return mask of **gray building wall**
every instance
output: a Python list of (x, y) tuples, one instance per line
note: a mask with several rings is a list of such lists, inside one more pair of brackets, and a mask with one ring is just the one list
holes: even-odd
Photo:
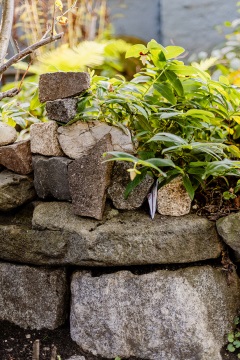
[[(217, 25), (221, 25), (226, 20), (232, 20), (238, 17), (236, 4), (237, 0), (139, 0), (108, 0), (111, 16), (117, 35), (129, 35), (141, 38), (147, 41), (153, 38), (165, 45), (172, 43), (176, 45), (183, 46), (189, 53), (198, 52), (202, 50), (210, 50), (224, 40), (224, 36), (219, 34), (215, 28)], [(116, 15), (121, 14), (121, 17)]]

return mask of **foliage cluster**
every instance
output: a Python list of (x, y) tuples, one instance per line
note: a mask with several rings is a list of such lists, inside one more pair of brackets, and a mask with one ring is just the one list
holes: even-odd
[(236, 353), (237, 354), (237, 358), (240, 359), (240, 330), (239, 326), (240, 322), (240, 318), (238, 317), (237, 316), (234, 320), (234, 327), (235, 325), (234, 331), (228, 334), (228, 341), (227, 350), (232, 353)]
[(95, 119), (108, 122), (123, 128), (127, 127), (131, 130), (134, 137), (134, 141), (138, 143), (137, 156), (116, 152), (111, 152), (112, 160), (121, 160), (133, 162), (132, 174), (135, 178), (129, 188), (136, 186), (149, 172), (158, 179), (159, 184), (164, 184), (180, 174), (183, 178), (184, 184), (192, 199), (196, 190), (199, 185), (204, 186), (209, 177), (232, 175), (239, 177), (240, 153), (238, 142), (240, 135), (240, 94), (238, 90), (229, 84), (227, 78), (222, 76), (219, 81), (215, 81), (206, 73), (177, 59), (184, 51), (182, 47), (170, 46), (165, 48), (152, 39), (146, 46), (141, 44), (132, 46), (126, 53), (126, 57), (136, 57), (142, 60), (144, 67), (131, 81), (126, 81), (121, 75), (110, 79), (100, 76), (93, 76), (91, 90), (86, 92), (79, 98), (78, 115), (73, 121)]

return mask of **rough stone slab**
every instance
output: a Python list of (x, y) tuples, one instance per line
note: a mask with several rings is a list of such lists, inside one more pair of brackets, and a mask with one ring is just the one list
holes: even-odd
[(57, 72), (53, 73), (48, 73), (40, 75), (39, 86), (39, 98), (42, 103), (48, 101), (66, 98), (76, 96), (90, 87), (90, 75), (85, 72)]
[(35, 191), (31, 177), (24, 175), (15, 174), (7, 170), (3, 170), (5, 171), (0, 172), (0, 211), (8, 211), (16, 208), (33, 199), (36, 195)]
[(36, 206), (33, 215), (32, 224), (33, 228), (21, 225), (23, 221), (15, 225), (14, 218), (7, 217), (11, 225), (6, 225), (6, 218), (0, 219), (0, 258), (10, 261), (16, 261), (40, 265), (45, 264), (67, 264), (83, 266), (116, 266), (156, 264), (167, 264), (188, 263), (210, 259), (218, 258), (222, 250), (222, 244), (217, 235), (214, 223), (195, 215), (187, 215), (182, 218), (162, 217), (157, 214), (153, 222), (145, 213), (138, 211), (132, 211), (121, 213), (113, 209), (108, 209), (105, 213), (102, 221), (80, 217), (73, 214), (71, 203), (53, 202), (51, 203), (41, 203)]
[(17, 138), (17, 131), (12, 127), (2, 122), (0, 122), (0, 146), (11, 144), (15, 142)]
[(235, 258), (236, 261), (240, 261), (240, 212), (236, 213), (233, 213), (227, 216), (220, 219), (216, 221), (217, 230), (219, 234), (222, 238), (225, 243), (233, 250)]
[(117, 209), (130, 210), (136, 209), (141, 207), (149, 192), (154, 182), (153, 178), (147, 175), (145, 179), (130, 193), (127, 199), (125, 199), (124, 195), (126, 188), (130, 181), (130, 177), (129, 174), (128, 169), (132, 168), (132, 162), (131, 164), (124, 162), (118, 162), (114, 164), (111, 183), (108, 189), (108, 194), (110, 198), (113, 202), (113, 204)]
[(66, 360), (85, 360), (85, 357), (83, 356), (72, 356), (68, 359)]
[(39, 329), (47, 328), (48, 329), (54, 329), (61, 325), (65, 320), (66, 316), (65, 311), (65, 307), (67, 299), (67, 291), (66, 274), (64, 270), (51, 270), (18, 265), (14, 265), (6, 263), (0, 263), (0, 285), (1, 289), (0, 296), (0, 319), (9, 321), (24, 328)]
[(192, 267), (174, 271), (163, 270), (141, 275), (134, 275), (128, 271), (124, 271), (92, 278), (89, 272), (79, 272), (75, 273), (72, 280), (71, 289), (72, 296), (70, 321), (71, 337), (82, 349), (100, 357), (113, 358), (117, 355), (121, 358), (128, 358), (132, 356), (143, 359), (154, 360), (191, 360), (195, 359), (208, 360), (221, 360), (220, 350), (226, 341), (225, 335), (232, 329), (232, 322), (240, 306), (239, 289), (239, 281), (237, 275), (233, 274), (233, 282), (230, 289), (227, 284), (226, 276), (222, 270), (208, 266), (202, 267)]
[(157, 210), (161, 215), (178, 216), (189, 214), (191, 207), (191, 200), (185, 188), (181, 177), (177, 177), (169, 183), (158, 190), (157, 201)]
[(32, 164), (32, 157), (30, 147), (30, 140), (26, 140), (24, 141), (20, 141), (13, 144), (0, 147), (0, 164), (4, 166), (8, 169), (13, 171), (19, 174), (23, 174), (23, 175), (31, 173), (33, 171)]
[(111, 151), (112, 147), (109, 133), (99, 140), (96, 144), (87, 154), (69, 164), (68, 168), (70, 192), (72, 199), (74, 213), (77, 215), (92, 217), (100, 220), (102, 219), (105, 206), (107, 188), (110, 183), (111, 172), (112, 168), (112, 162), (103, 162), (102, 154), (107, 151)]
[(112, 126), (96, 121), (87, 123), (79, 121), (71, 125), (64, 127), (59, 127), (58, 131), (59, 141), (62, 149), (67, 156), (73, 159), (77, 159), (87, 154), (88, 151), (100, 140), (109, 133), (111, 136), (111, 141), (114, 151), (124, 151), (130, 153), (134, 153), (134, 148), (132, 143), (130, 131), (126, 134), (119, 128)]
[(47, 115), (49, 119), (65, 123), (67, 123), (74, 118), (77, 113), (77, 106), (78, 100), (74, 98), (73, 99), (69, 98), (70, 99), (60, 99), (52, 101), (47, 101), (46, 106)]
[(31, 152), (34, 153), (47, 156), (59, 156), (63, 155), (63, 153), (61, 149), (58, 141), (57, 132), (58, 126), (56, 122), (54, 121), (50, 121), (46, 123), (38, 123), (32, 124), (30, 128), (31, 146)]
[(59, 200), (71, 200), (70, 190), (69, 189), (68, 170), (68, 166), (72, 160), (64, 157), (53, 157), (49, 158), (38, 155), (33, 156), (34, 178), (34, 185), (37, 193), (39, 197), (44, 199), (52, 196)]

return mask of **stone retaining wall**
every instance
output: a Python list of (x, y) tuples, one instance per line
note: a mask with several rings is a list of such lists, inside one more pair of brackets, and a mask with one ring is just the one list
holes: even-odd
[[(102, 152), (111, 149), (121, 149), (125, 151), (134, 152), (130, 134), (124, 134), (121, 130), (102, 123), (84, 123), (78, 122), (68, 126), (59, 126), (53, 118), (70, 121), (76, 112), (76, 98), (61, 99), (68, 93), (59, 84), (48, 107), (50, 122), (33, 125), (31, 129), (31, 141), (17, 142), (14, 132), (3, 125), (0, 137), (0, 257), (0, 320), (7, 320), (24, 328), (39, 329), (55, 329), (70, 318), (71, 337), (81, 349), (93, 355), (111, 359), (115, 357), (160, 360), (221, 360), (220, 352), (226, 341), (226, 335), (231, 329), (233, 320), (240, 308), (239, 279), (233, 261), (237, 263), (240, 258), (240, 212), (220, 219), (215, 223), (191, 213), (189, 199), (180, 191), (176, 192), (187, 201), (182, 208), (188, 209), (182, 217), (182, 211), (176, 213), (176, 199), (170, 196), (181, 184), (178, 179), (169, 194), (165, 188), (168, 215), (163, 215), (161, 208), (152, 221), (143, 205), (154, 181), (148, 177), (128, 199), (124, 199), (124, 192), (128, 179), (126, 164), (119, 163), (112, 168), (112, 162), (102, 163)], [(72, 97), (88, 86), (87, 75), (81, 75), (76, 89), (69, 89), (71, 82), (66, 83)], [(51, 86), (51, 78), (45, 76), (40, 88), (40, 96), (44, 92), (44, 100), (48, 100), (47, 87)], [(60, 84), (65, 83), (61, 74)], [(228, 251), (232, 260), (226, 257)], [(160, 192), (159, 200), (164, 198)]]

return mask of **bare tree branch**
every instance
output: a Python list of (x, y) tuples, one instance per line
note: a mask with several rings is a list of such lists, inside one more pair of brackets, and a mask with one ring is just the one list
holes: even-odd
[(0, 92), (0, 100), (2, 100), (4, 98), (9, 97), (13, 97), (17, 95), (20, 91), (21, 90), (17, 88), (13, 88), (9, 90), (4, 92)]
[(6, 57), (8, 47), (10, 39), (12, 27), (14, 11), (14, 0), (2, 0), (2, 16), (1, 20), (0, 39), (0, 66), (3, 65), (5, 57)]
[(4, 73), (10, 66), (16, 63), (20, 60), (24, 58), (28, 55), (32, 53), (37, 49), (40, 47), (45, 45), (51, 42), (58, 40), (62, 37), (64, 33), (61, 33), (54, 36), (50, 36), (44, 39), (42, 39), (36, 43), (24, 49), (15, 55), (11, 58), (5, 63), (1, 66), (0, 67), (0, 75)]

